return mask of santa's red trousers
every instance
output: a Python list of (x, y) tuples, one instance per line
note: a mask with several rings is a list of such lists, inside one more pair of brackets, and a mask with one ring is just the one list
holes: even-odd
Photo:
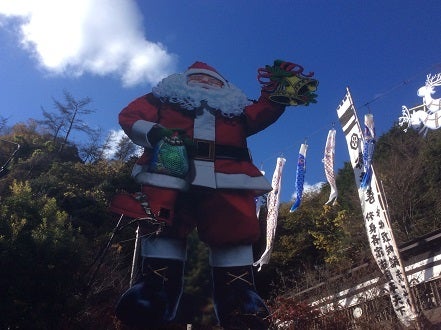
[[(185, 238), (190, 232), (196, 228), (200, 239), (211, 246), (217, 246), (233, 244), (250, 244), (254, 242), (259, 238), (260, 230), (256, 213), (254, 194), (247, 190), (211, 189), (200, 187), (191, 187), (189, 191), (183, 192), (176, 191), (176, 199), (171, 213), (172, 217), (170, 226), (166, 226), (161, 235), (162, 237), (177, 238)], [(170, 196), (170, 189), (164, 189), (159, 187), (143, 186), (143, 192), (146, 192), (149, 200), (150, 198), (153, 209), (157, 201), (166, 201)]]

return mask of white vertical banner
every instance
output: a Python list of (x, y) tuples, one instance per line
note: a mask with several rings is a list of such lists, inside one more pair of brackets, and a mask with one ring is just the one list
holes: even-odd
[(353, 168), (366, 230), (372, 254), (376, 261), (387, 282), (387, 286), (393, 307), (399, 319), (405, 326), (409, 326), (411, 322), (417, 320), (417, 315), (404, 269), (394, 238), (390, 225), (389, 215), (387, 211), (384, 199), (377, 181), (373, 167), (370, 187), (364, 190), (361, 186), (361, 181), (364, 175), (363, 152), (363, 147), (364, 140), (363, 131), (359, 122), (349, 89), (347, 89), (347, 93), (337, 109), (337, 114), (345, 136), (349, 152), (351, 164)]

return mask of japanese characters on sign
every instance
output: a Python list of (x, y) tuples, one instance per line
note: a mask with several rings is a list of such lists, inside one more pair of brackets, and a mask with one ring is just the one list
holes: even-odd
[(348, 89), (345, 97), (337, 109), (337, 113), (345, 136), (353, 169), (364, 219), (365, 226), (370, 245), (371, 251), (387, 283), (387, 287), (393, 307), (400, 321), (406, 326), (417, 317), (410, 294), (410, 290), (405, 275), (404, 268), (400, 260), (399, 253), (390, 226), (389, 217), (380, 188), (376, 179), (375, 171), (371, 167), (372, 173), (371, 181), (368, 189), (363, 189), (360, 185), (365, 174), (363, 160), (363, 132), (359, 123), (349, 90)]

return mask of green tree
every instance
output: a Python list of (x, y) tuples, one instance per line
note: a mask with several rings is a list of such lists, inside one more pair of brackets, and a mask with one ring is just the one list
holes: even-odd
[(79, 310), (81, 303), (77, 293), (80, 292), (79, 277), (82, 272), (82, 259), (84, 254), (82, 238), (78, 231), (73, 229), (68, 220), (68, 214), (58, 208), (55, 199), (44, 196), (37, 196), (32, 190), (29, 182), (15, 180), (11, 186), (11, 195), (1, 203), (0, 235), (0, 252), (1, 286), (2, 298), (0, 302), (0, 328), (30, 328), (37, 329), (60, 328), (64, 319), (68, 318)]
[(6, 127), (7, 123), (7, 119), (0, 115), (0, 132), (4, 132), (3, 131)]
[(66, 124), (65, 118), (60, 114), (52, 113), (51, 113), (47, 111), (42, 107), (42, 111), (43, 117), (46, 119), (38, 121), (41, 124), (47, 128), (52, 136), (53, 136), (53, 143), (54, 141), (55, 143), (58, 138), (61, 131)]
[(115, 150), (114, 158), (118, 160), (125, 161), (129, 160), (135, 153), (138, 148), (130, 139), (128, 136), (124, 135), (118, 142), (117, 140), (116, 152)]
[(441, 227), (441, 210), (436, 196), (440, 196), (441, 190), (439, 184), (441, 177), (441, 152), (441, 131), (432, 131), (425, 137), (419, 135), (414, 131), (403, 132), (397, 125), (378, 140), (375, 153), (374, 164), (379, 181), (384, 189), (392, 224), (398, 243), (406, 241)]
[(348, 220), (347, 212), (343, 211), (337, 212), (330, 206), (325, 205), (320, 216), (314, 219), (315, 228), (310, 230), (309, 232), (313, 238), (313, 243), (315, 247), (326, 252), (324, 259), (325, 262), (331, 264), (345, 264), (347, 268), (349, 265), (346, 261), (348, 255), (346, 251), (350, 248), (347, 245), (347, 238), (348, 236), (344, 229), (345, 222)]
[(43, 114), (46, 119), (42, 121), (42, 122), (53, 131), (54, 140), (60, 131), (60, 130), (64, 130), (64, 136), (58, 150), (61, 151), (67, 143), (72, 131), (75, 130), (90, 134), (92, 131), (86, 122), (82, 120), (81, 116), (90, 114), (95, 111), (87, 107), (92, 102), (92, 98), (86, 97), (81, 99), (77, 99), (71, 95), (68, 91), (64, 91), (64, 103), (56, 99), (53, 99), (54, 104), (59, 114), (55, 114), (49, 113), (43, 110)]

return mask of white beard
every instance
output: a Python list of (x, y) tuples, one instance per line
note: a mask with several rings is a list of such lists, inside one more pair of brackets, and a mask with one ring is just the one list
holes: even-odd
[(216, 87), (205, 88), (208, 86), (202, 87), (196, 84), (189, 86), (185, 74), (173, 74), (163, 79), (157, 86), (152, 89), (153, 94), (164, 102), (168, 102), (178, 104), (183, 108), (187, 110), (194, 110), (200, 108), (202, 104), (206, 104), (211, 108), (220, 111), (222, 115), (229, 118), (241, 115), (244, 108), (251, 103), (243, 92), (230, 83), (222, 88)]

